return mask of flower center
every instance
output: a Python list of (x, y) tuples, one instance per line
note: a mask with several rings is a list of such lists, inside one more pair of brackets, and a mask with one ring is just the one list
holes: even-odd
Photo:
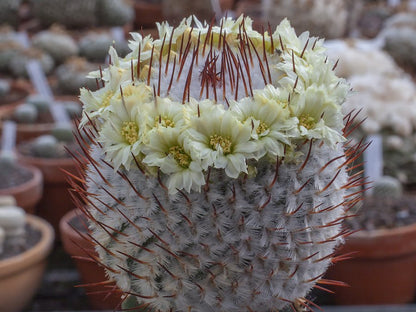
[(260, 123), (257, 129), (256, 128), (256, 133), (259, 135), (263, 133), (268, 130), (269, 130), (268, 124), (267, 126), (263, 121), (260, 121)]
[(316, 124), (315, 119), (309, 115), (301, 114), (303, 115), (299, 116), (299, 124), (309, 130), (309, 129), (313, 128)]
[(191, 158), (184, 150), (182, 147), (176, 145), (169, 148), (169, 154), (171, 154), (179, 165), (180, 166), (184, 168), (188, 168), (190, 164), (192, 159)]
[(121, 130), (121, 134), (124, 139), (127, 143), (131, 145), (138, 141), (138, 127), (136, 123), (132, 121), (124, 121)]
[(165, 116), (160, 116), (155, 118), (155, 126), (159, 126), (158, 125), (168, 128), (169, 127), (174, 127), (175, 125), (175, 123), (169, 118)]
[(109, 106), (111, 98), (112, 98), (114, 94), (115, 93), (111, 91), (107, 91), (104, 95), (102, 100), (101, 107), (105, 107)]
[(220, 146), (222, 149), (224, 154), (228, 154), (231, 153), (232, 143), (230, 139), (230, 137), (225, 137), (215, 134), (211, 136), (210, 137), (210, 141), (209, 143), (211, 148), (215, 150), (218, 150), (218, 146)]

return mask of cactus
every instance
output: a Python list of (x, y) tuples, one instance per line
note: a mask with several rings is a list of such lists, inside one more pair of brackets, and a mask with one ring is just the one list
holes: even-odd
[(32, 48), (30, 49), (21, 51), (21, 53), (14, 54), (11, 58), (8, 68), (13, 75), (17, 77), (29, 77), (26, 68), (26, 64), (31, 60), (36, 60), (40, 62), (41, 67), (46, 74), (48, 74), (53, 70), (54, 66), (54, 61), (52, 57), (45, 53), (37, 49)]
[(286, 17), (290, 19), (298, 34), (308, 30), (313, 35), (328, 38), (326, 39), (343, 37), (347, 33), (348, 11), (347, 2), (343, 0), (272, 0), (268, 1), (272, 4), (269, 8), (264, 8), (264, 15), (266, 20), (277, 23)]
[(52, 103), (51, 99), (43, 95), (39, 94), (31, 94), (33, 95), (29, 95), (25, 100), (26, 103), (29, 104), (33, 105), (36, 109), (38, 113), (45, 113), (49, 111), (49, 108)]
[(67, 124), (63, 123), (65, 124), (59, 124), (54, 127), (51, 132), (51, 135), (56, 138), (59, 142), (70, 142), (74, 141), (73, 128), (71, 124)]
[(397, 179), (393, 177), (389, 176), (383, 176), (372, 183), (372, 196), (379, 200), (396, 200), (402, 197), (403, 193), (402, 183)]
[(416, 73), (416, 61), (414, 57), (416, 50), (416, 28), (404, 27), (400, 27), (398, 28), (392, 28), (385, 31), (384, 34), (385, 41), (383, 49), (392, 56), (395, 61), (401, 66), (405, 69), (413, 73)]
[(34, 123), (37, 119), (38, 115), (38, 111), (35, 106), (32, 105), (27, 103), (25, 103), (20, 105), (14, 110), (13, 114), (13, 118), (19, 123)]
[[(113, 45), (113, 37), (109, 33), (105, 32), (95, 32), (93, 31), (88, 33), (80, 39), (79, 45), (80, 51), (80, 55), (84, 57), (89, 61), (103, 63), (108, 55), (109, 48)], [(128, 48), (126, 43), (115, 43), (115, 45), (122, 55), (126, 54), (125, 52)]]
[(0, 2), (0, 20), (2, 24), (6, 24), (14, 26), (17, 26), (19, 21), (19, 9), (21, 2), (21, 0), (3, 0), (1, 1)]
[(64, 107), (64, 108), (68, 115), (71, 119), (78, 118), (80, 118), (82, 114), (82, 108), (79, 102), (69, 101), (62, 101), (61, 103)]
[(38, 33), (33, 37), (32, 42), (33, 46), (47, 53), (54, 59), (55, 63), (60, 64), (69, 58), (78, 55), (78, 46), (74, 39), (68, 34), (60, 26), (54, 25), (48, 30), (42, 31)]
[(0, 79), (0, 97), (4, 96), (9, 93), (10, 89), (10, 82), (4, 79)]
[(97, 0), (73, 0), (69, 1), (65, 0), (36, 0), (32, 1), (34, 16), (43, 24), (47, 26), (56, 23), (72, 28), (84, 28), (96, 25), (97, 21), (96, 14)]
[(12, 59), (16, 54), (20, 54), (23, 49), (21, 45), (14, 41), (10, 40), (3, 40), (5, 41), (0, 41), (0, 72), (7, 73), (9, 70), (9, 66), (10, 62)]
[(25, 216), (25, 212), (22, 208), (15, 206), (0, 206), (0, 255), (3, 251), (3, 248), (17, 251), (23, 247), (26, 241), (26, 231), (25, 227), (26, 221)]
[(62, 93), (67, 94), (79, 94), (79, 90), (81, 87), (85, 87), (91, 90), (95, 90), (97, 86), (96, 80), (94, 79), (87, 78), (87, 74), (98, 67), (88, 62), (87, 62), (85, 58), (75, 57), (70, 59), (65, 63), (59, 66), (56, 70), (56, 75), (59, 89)]
[(349, 179), (347, 169), (364, 147), (360, 144), (350, 147), (343, 135), (351, 130), (352, 114), (346, 115), (344, 125), (341, 105), (350, 87), (332, 72), (334, 64), (327, 60), (322, 42), (304, 34), (298, 38), (287, 20), (282, 21), (273, 34), (253, 31), (250, 18), (242, 16), (236, 20), (223, 18), (219, 26), (208, 26), (188, 17), (175, 29), (164, 23), (159, 26), (159, 40), (133, 33), (132, 50), (125, 58), (118, 57), (114, 49), (109, 49), (113, 65), (89, 76), (102, 77), (106, 85), (96, 91), (82, 89), (80, 98), (85, 106), (80, 131), (95, 139), (78, 163), (88, 162), (83, 189), (73, 184), (81, 198), (76, 202), (90, 220), (91, 239), (99, 256), (98, 261), (123, 293), (124, 307), (156, 311), (277, 311), (291, 305), (293, 309), (314, 304), (304, 298), (316, 283), (326, 283), (321, 278), (333, 260), (334, 249), (347, 234), (340, 224), (346, 213), (360, 198), (360, 194), (349, 194), (348, 189), (362, 185), (359, 175)]
[(122, 26), (132, 21), (135, 15), (133, 7), (131, 1), (121, 0), (102, 0), (97, 7), (97, 17), (100, 24), (107, 26)]
[(58, 140), (52, 135), (47, 134), (49, 135), (44, 135), (40, 136), (34, 140), (32, 147), (33, 154), (35, 157), (50, 158), (54, 158), (57, 153), (58, 145)]

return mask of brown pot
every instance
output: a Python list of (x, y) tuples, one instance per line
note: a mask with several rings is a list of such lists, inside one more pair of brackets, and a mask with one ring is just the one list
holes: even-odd
[(20, 312), (29, 303), (36, 292), (41, 283), (47, 261), (47, 258), (52, 248), (54, 239), (54, 233), (52, 227), (44, 220), (30, 214), (26, 215), (27, 222), (37, 229), (41, 230), (41, 240), (32, 248), (19, 255), (0, 261), (0, 312)]
[[(46, 123), (22, 124), (16, 124), (16, 142), (18, 143), (30, 140), (42, 135), (47, 134), (51, 132), (55, 125), (53, 122), (48, 122)], [(2, 124), (3, 124), (2, 120), (10, 119), (13, 113), (15, 106), (13, 109), (0, 113), (0, 135), (2, 132)], [(56, 97), (57, 100), (67, 101), (74, 101), (79, 102), (77, 96), (66, 96), (64, 95)]]
[(9, 195), (13, 196), (16, 200), (18, 206), (22, 208), (28, 213), (34, 214), (36, 205), (42, 197), (43, 187), (43, 179), (41, 171), (37, 168), (33, 166), (21, 165), (25, 168), (31, 171), (33, 177), (28, 181), (16, 186), (4, 189), (0, 189), (0, 195)]
[(145, 1), (135, 0), (134, 5), (135, 13), (135, 17), (134, 26), (139, 30), (142, 28), (153, 28), (156, 26), (156, 22), (161, 22), (164, 20), (162, 12), (162, 4), (152, 4)]
[(351, 286), (337, 288), (334, 297), (335, 303), (343, 305), (382, 304), (402, 304), (412, 302), (416, 293), (416, 224), (393, 229), (383, 229), (371, 231), (363, 231), (353, 234), (346, 240), (346, 244), (341, 248), (340, 253), (345, 254), (356, 252), (352, 259), (338, 263), (330, 268), (327, 274), (329, 279), (344, 281)]
[(21, 81), (16, 81), (11, 83), (10, 92), (4, 96), (0, 98), (0, 116), (4, 114), (8, 114), (8, 113), (13, 111), (17, 105), (23, 103), (24, 99), (30, 94), (31, 90), (28, 84)]
[(96, 284), (107, 280), (104, 269), (95, 262), (88, 260), (90, 255), (98, 256), (97, 255), (91, 242), (83, 238), (76, 230), (84, 234), (87, 233), (85, 217), (79, 209), (74, 209), (66, 214), (60, 221), (60, 230), (61, 240), (65, 251), (73, 257), (76, 266), (81, 277), (82, 283), (89, 286), (85, 286), (89, 301), (92, 308), (102, 310), (112, 310), (116, 308), (120, 301), (120, 293), (112, 293), (110, 296), (105, 293), (112, 287), (111, 284), (107, 285), (96, 285)]
[(21, 163), (37, 167), (43, 173), (43, 194), (39, 202), (36, 207), (36, 214), (50, 222), (55, 230), (55, 233), (58, 233), (60, 220), (65, 213), (75, 208), (72, 199), (68, 190), (69, 184), (67, 181), (67, 175), (62, 171), (64, 170), (77, 176), (76, 162), (71, 158), (42, 158), (23, 155), (19, 152), (18, 157)]

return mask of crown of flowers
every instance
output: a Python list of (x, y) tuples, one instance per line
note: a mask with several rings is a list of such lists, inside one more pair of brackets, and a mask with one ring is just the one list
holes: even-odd
[(341, 107), (349, 88), (343, 79), (338, 78), (333, 72), (334, 66), (326, 57), (323, 41), (303, 33), (298, 37), (287, 20), (283, 20), (272, 34), (271, 30), (260, 33), (252, 29), (252, 21), (247, 17), (240, 16), (237, 20), (223, 18), (218, 26), (201, 22), (192, 16), (182, 21), (175, 29), (166, 23), (158, 24), (159, 40), (133, 33), (129, 45), (131, 52), (121, 59), (114, 48), (110, 47), (110, 65), (104, 69), (89, 74), (103, 86), (96, 91), (81, 89), (81, 100), (84, 105), (83, 126), (92, 121), (98, 132), (98, 141), (105, 153), (105, 159), (111, 163), (115, 170), (122, 168), (127, 170), (136, 165), (150, 174), (160, 173), (171, 194), (179, 190), (198, 191), (206, 183), (207, 173), (211, 168), (224, 170), (228, 177), (237, 178), (242, 174), (255, 174), (255, 170), (249, 170), (249, 163), (257, 161), (276, 161), (276, 157), (284, 157), (285, 161), (296, 161), (299, 157), (299, 147), (307, 140), (320, 140), (331, 147), (343, 141), (343, 118)]

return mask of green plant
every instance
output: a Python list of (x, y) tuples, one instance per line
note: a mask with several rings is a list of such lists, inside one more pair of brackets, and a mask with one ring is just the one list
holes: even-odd
[(28, 77), (27, 68), (26, 70), (26, 65), (29, 61), (34, 60), (39, 61), (41, 67), (45, 74), (49, 74), (54, 68), (55, 63), (52, 57), (45, 53), (40, 50), (33, 48), (23, 50), (18, 53), (13, 54), (10, 58), (10, 62), (8, 66), (9, 71), (16, 77)]
[(23, 51), (23, 47), (19, 44), (16, 42), (12, 40), (3, 40), (5, 41), (0, 41), (0, 72), (8, 73), (9, 69), (9, 65), (11, 60), (16, 54), (20, 54), (21, 51)]
[(67, 34), (63, 28), (57, 25), (53, 25), (49, 30), (42, 31), (38, 33), (34, 36), (32, 40), (33, 46), (39, 49), (44, 51), (52, 57), (57, 64), (62, 63), (69, 58), (78, 55), (78, 46), (74, 39), (68, 34)]
[(97, 0), (73, 0), (69, 1), (65, 0), (33, 0), (32, 2), (34, 14), (42, 24), (47, 25), (58, 23), (67, 27), (76, 28), (82, 28), (94, 26), (97, 22), (95, 11), (96, 13)]
[(31, 105), (33, 104), (24, 103), (24, 104), (18, 106), (13, 113), (13, 116), (16, 121), (20, 123), (34, 123), (36, 120), (38, 116), (38, 111), (35, 106)]
[(100, 24), (108, 26), (122, 26), (132, 21), (134, 17), (134, 10), (132, 5), (132, 1), (128, 0), (102, 0), (97, 7), (97, 17)]
[[(88, 73), (97, 68), (97, 66), (93, 64), (88, 62), (85, 58), (77, 57), (73, 57), (63, 64), (59, 66), (56, 70), (56, 75), (58, 83), (58, 87), (60, 91), (66, 94), (79, 94), (79, 90), (81, 87), (85, 87), (91, 90), (95, 90), (97, 88), (97, 84), (95, 79), (91, 79), (86, 77)], [(108, 46), (106, 52), (107, 54)]]
[(389, 176), (383, 176), (373, 182), (372, 187), (372, 196), (380, 200), (396, 200), (401, 198), (403, 194), (403, 190), (401, 182), (397, 179), (393, 177)]
[(332, 282), (321, 279), (327, 267), (337, 260), (333, 252), (347, 234), (341, 224), (346, 212), (360, 199), (360, 192), (350, 194), (348, 190), (362, 184), (360, 176), (348, 177), (347, 167), (365, 147), (364, 143), (348, 146), (346, 136), (350, 131), (353, 115), (342, 113), (341, 106), (350, 87), (332, 71), (334, 64), (328, 61), (322, 41), (304, 34), (298, 37), (286, 19), (271, 33), (258, 33), (251, 28), (251, 20), (242, 16), (237, 19), (221, 19), (220, 26), (206, 25), (190, 17), (174, 28), (165, 23), (159, 25), (159, 40), (132, 33), (131, 52), (123, 59), (110, 47), (112, 66), (90, 74), (105, 81), (98, 91), (82, 89), (80, 98), (84, 105), (80, 131), (94, 140), (79, 161), (87, 162), (83, 190), (74, 180), (73, 187), (81, 197), (76, 202), (89, 219), (90, 238), (99, 256), (93, 258), (105, 268), (108, 275), (123, 293), (124, 307), (155, 311), (276, 311), (291, 305), (293, 309), (314, 304), (304, 298), (313, 287)]
[(99, 32), (91, 31), (81, 38), (79, 42), (80, 55), (84, 57), (89, 61), (103, 63), (108, 55), (109, 48), (114, 44), (119, 51), (121, 55), (125, 55), (125, 52), (128, 48), (126, 43), (114, 43), (114, 40), (110, 33), (104, 32)]
[(52, 100), (45, 96), (40, 94), (30, 94), (25, 100), (26, 103), (29, 104), (33, 105), (36, 108), (37, 112), (42, 113), (48, 112), (49, 110), (50, 105), (52, 105)]

